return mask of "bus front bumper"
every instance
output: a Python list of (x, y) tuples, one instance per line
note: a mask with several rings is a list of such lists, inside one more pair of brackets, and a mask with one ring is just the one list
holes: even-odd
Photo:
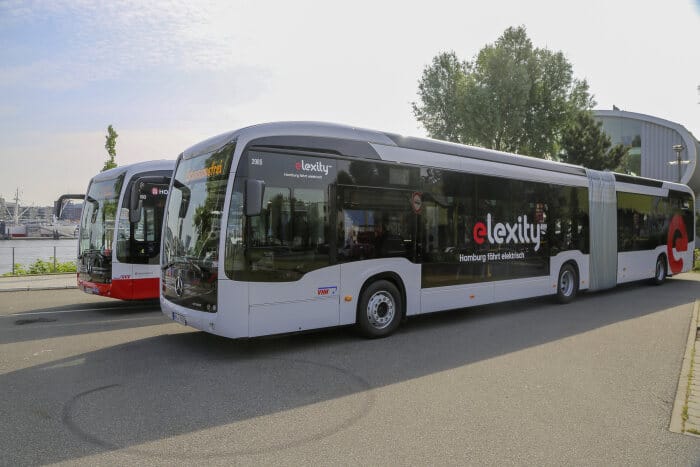
[(210, 333), (217, 334), (216, 329), (217, 314), (198, 311), (178, 305), (169, 301), (162, 296), (160, 296), (161, 311), (167, 318), (182, 325), (192, 327), (196, 329)]

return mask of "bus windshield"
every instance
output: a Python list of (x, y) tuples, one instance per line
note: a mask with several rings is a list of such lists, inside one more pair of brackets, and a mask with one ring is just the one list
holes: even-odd
[(111, 255), (112, 243), (114, 236), (115, 223), (119, 196), (124, 178), (124, 173), (115, 179), (92, 182), (86, 195), (81, 218), (79, 248), (79, 257), (88, 251), (98, 252), (106, 256)]
[(231, 161), (235, 146), (231, 143), (215, 151), (180, 160), (176, 169), (166, 208), (166, 220), (163, 243), (164, 294), (171, 300), (184, 305), (211, 312), (216, 311), (216, 283), (218, 275), (218, 249), (221, 219)]

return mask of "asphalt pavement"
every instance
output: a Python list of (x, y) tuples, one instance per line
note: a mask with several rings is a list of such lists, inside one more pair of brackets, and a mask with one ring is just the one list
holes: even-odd
[(73, 465), (190, 465), (197, 462), (216, 465), (385, 464), (497, 465), (699, 465), (700, 439), (668, 431), (695, 300), (700, 296), (700, 275), (684, 274), (659, 287), (633, 283), (608, 292), (584, 294), (568, 305), (558, 305), (547, 297), (411, 318), (393, 337), (365, 341), (347, 327), (289, 336), (237, 341), (209, 335), (168, 321), (158, 310), (158, 302), (121, 302), (72, 290), (0, 293), (0, 465), (68, 464)]

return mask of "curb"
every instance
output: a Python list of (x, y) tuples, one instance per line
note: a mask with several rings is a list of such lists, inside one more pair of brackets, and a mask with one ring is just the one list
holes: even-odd
[[(698, 433), (688, 432), (689, 428), (700, 433), (700, 417), (688, 412), (688, 400), (691, 396), (693, 391), (691, 388), (694, 384), (700, 385), (700, 375), (698, 369), (700, 369), (700, 355), (696, 354), (696, 349), (700, 348), (700, 346), (696, 346), (696, 340), (698, 335), (698, 331), (700, 307), (700, 301), (696, 300), (694, 306), (689, 328), (687, 342), (679, 379), (669, 429), (672, 432), (690, 435), (696, 437)], [(696, 370), (692, 372), (692, 378), (689, 377), (694, 366)]]

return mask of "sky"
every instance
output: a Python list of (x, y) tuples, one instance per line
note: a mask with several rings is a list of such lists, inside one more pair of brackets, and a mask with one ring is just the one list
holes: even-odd
[(483, 46), (494, 41), (510, 26), (524, 25), (535, 46), (563, 52), (572, 65), (575, 77), (587, 80), (599, 108), (628, 110), (678, 122), (700, 138), (700, 0), (638, 0), (569, 2), (537, 0), (449, 1), (322, 1), (68, 0), (25, 1), (0, 0), (0, 197), (12, 198), (18, 186), (22, 205), (49, 205), (62, 193), (84, 193), (89, 179), (100, 171), (107, 155), (104, 145), (107, 126), (112, 124), (119, 135), (116, 148), (118, 165), (153, 159), (175, 159), (184, 149), (208, 137), (255, 123), (288, 120), (327, 121), (415, 136), (427, 135), (411, 112), (422, 70), (441, 52), (454, 50), (461, 59), (472, 59)]

